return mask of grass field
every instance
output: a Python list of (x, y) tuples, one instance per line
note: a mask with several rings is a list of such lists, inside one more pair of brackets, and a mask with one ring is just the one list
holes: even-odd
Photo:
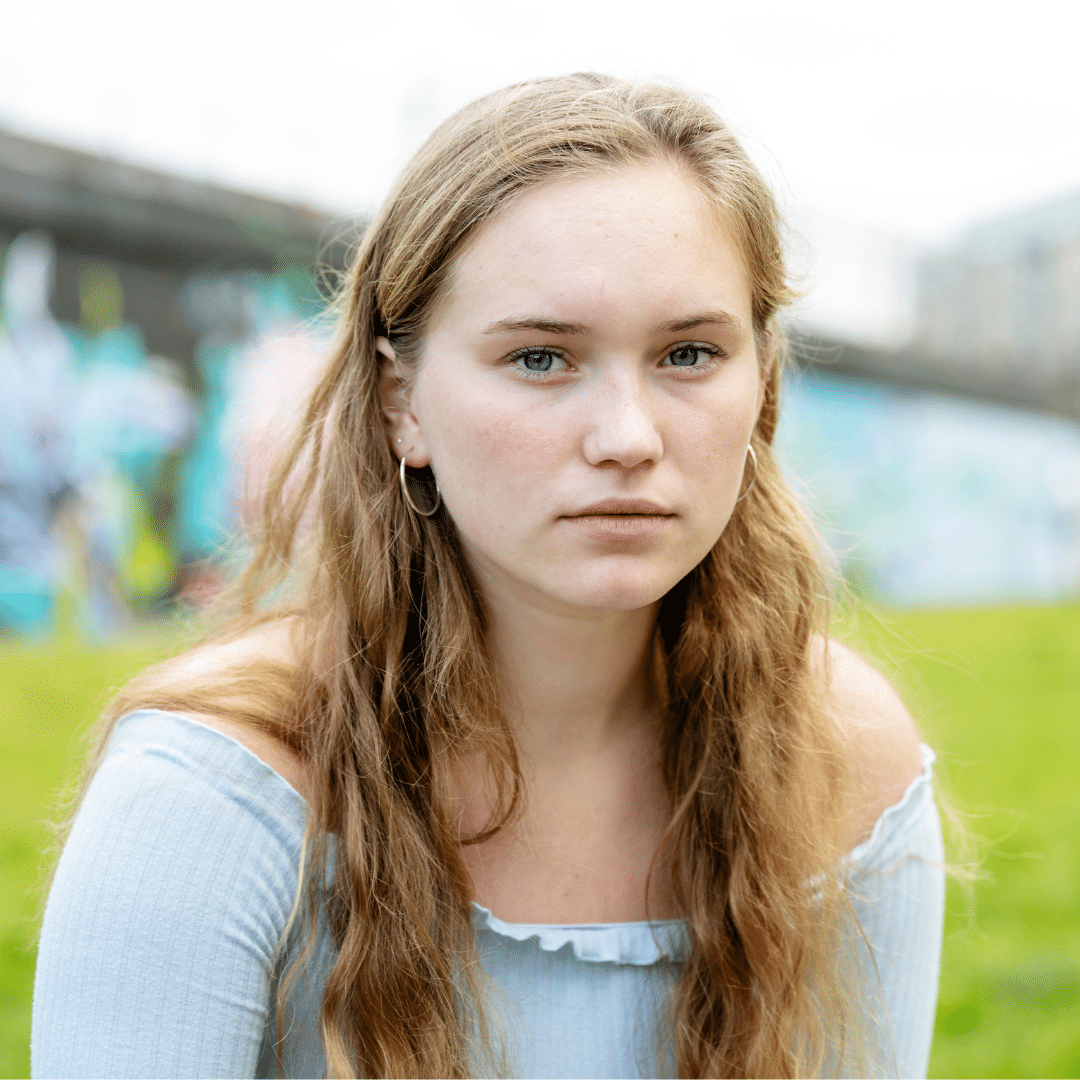
[[(1075, 1077), (1080, 1075), (1080, 753), (1080, 604), (1067, 606), (970, 611), (894, 613), (880, 619), (866, 614), (841, 624), (840, 635), (864, 644), (901, 688), (939, 757), (939, 774), (952, 805), (964, 814), (984, 875), (967, 899), (958, 884), (950, 887), (938, 1021), (930, 1075), (940, 1077)], [(0, 646), (0, 857), (4, 871), (0, 888), (0, 1077), (27, 1077), (37, 893), (50, 804), (65, 772), (77, 763), (81, 737), (112, 686), (169, 650), (168, 640), (159, 634), (140, 643), (93, 650), (69, 638), (48, 646)]]

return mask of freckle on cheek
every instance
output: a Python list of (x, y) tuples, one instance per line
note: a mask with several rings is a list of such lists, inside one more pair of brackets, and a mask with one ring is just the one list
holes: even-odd
[(506, 443), (506, 432), (494, 427), (480, 427), (470, 432), (470, 439), (477, 447), (482, 448), (486, 453), (490, 454), (495, 452)]

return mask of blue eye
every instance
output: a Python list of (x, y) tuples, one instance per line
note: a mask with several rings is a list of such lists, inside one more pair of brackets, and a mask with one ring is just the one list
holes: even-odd
[(688, 368), (698, 366), (705, 366), (709, 360), (717, 355), (718, 351), (701, 345), (693, 344), (679, 345), (664, 358), (669, 362), (670, 366)]
[(522, 372), (528, 375), (544, 375), (560, 369), (559, 364), (565, 364), (561, 356), (555, 351), (544, 349), (526, 349), (515, 354), (512, 359)]

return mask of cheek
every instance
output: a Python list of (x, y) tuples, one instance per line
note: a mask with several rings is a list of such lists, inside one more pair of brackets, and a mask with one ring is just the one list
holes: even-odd
[(691, 490), (692, 498), (703, 519), (712, 529), (719, 518), (726, 522), (742, 483), (750, 439), (756, 417), (756, 390), (748, 388), (748, 393), (726, 397), (718, 402), (714, 408), (686, 410), (670, 431), (668, 448), (678, 459), (680, 469)]
[(448, 507), (462, 527), (474, 520), (502, 524), (507, 516), (506, 511), (534, 498), (541, 480), (551, 472), (558, 445), (556, 434), (534, 406), (496, 400), (479, 392), (463, 398), (435, 385), (431, 400), (439, 403), (426, 430), (432, 431), (429, 442), (433, 460)]
[(505, 410), (496, 413), (492, 410), (483, 410), (476, 415), (473, 424), (466, 427), (460, 434), (460, 445), (482, 460), (486, 468), (492, 475), (510, 477), (517, 473), (535, 468), (541, 468), (554, 443), (552, 432), (539, 423), (536, 412)]

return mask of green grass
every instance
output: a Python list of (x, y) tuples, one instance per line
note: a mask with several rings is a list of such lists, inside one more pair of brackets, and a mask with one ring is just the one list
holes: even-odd
[[(937, 771), (948, 803), (958, 812), (983, 875), (967, 897), (960, 882), (950, 882), (936, 1034), (930, 1064), (930, 1077), (1080, 1077), (1080, 771), (1080, 604), (1059, 606), (892, 614), (880, 623), (863, 616), (848, 634), (878, 656), (890, 658), (883, 668), (900, 687), (938, 757)], [(953, 861), (964, 858), (954, 847)]]
[(95, 650), (66, 635), (54, 644), (34, 646), (0, 643), (0, 860), (4, 872), (0, 881), (0, 1077), (28, 1077), (30, 1016), (36, 936), (40, 902), (39, 885), (47, 868), (44, 855), (52, 835), (47, 826), (57, 790), (78, 766), (83, 737), (113, 688), (170, 651), (169, 639), (156, 630), (141, 641)]
[[(900, 686), (939, 756), (939, 774), (954, 807), (963, 812), (985, 877), (974, 884), (970, 903), (959, 885), (950, 886), (938, 1021), (930, 1073), (934, 1077), (1076, 1077), (1080, 1071), (1080, 753), (1080, 604), (1051, 607), (969, 611), (893, 613), (883, 622), (867, 615), (847, 622), (842, 635), (865, 644)], [(168, 650), (168, 638), (157, 637), (95, 651), (69, 638), (40, 647), (0, 645), (0, 809), (0, 851), (4, 872), (0, 887), (0, 1077), (26, 1077), (37, 899), (50, 804), (62, 779), (78, 759), (80, 739), (112, 687)]]

